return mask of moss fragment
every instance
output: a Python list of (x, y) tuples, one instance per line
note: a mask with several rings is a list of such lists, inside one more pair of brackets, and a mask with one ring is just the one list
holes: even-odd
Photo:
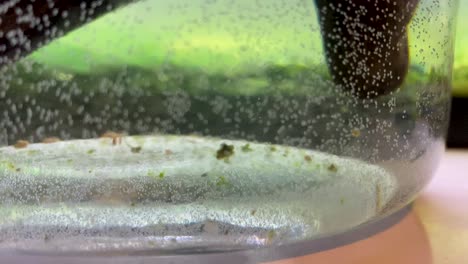
[(222, 143), (219, 150), (216, 153), (216, 158), (219, 160), (223, 160), (228, 161), (231, 156), (234, 155), (234, 146), (223, 143)]

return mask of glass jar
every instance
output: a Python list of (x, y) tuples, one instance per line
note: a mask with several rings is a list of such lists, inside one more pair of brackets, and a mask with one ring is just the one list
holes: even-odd
[(407, 205), (430, 180), (443, 151), (449, 112), (454, 29), (453, 19), (457, 1), (422, 0), (330, 1), (281, 0), (265, 1), (237, 0), (52, 1), (45, 4), (21, 0), (5, 5), (2, 15), (0, 102), (0, 251), (45, 256), (83, 254), (94, 256), (131, 255), (151, 256), (231, 252), (309, 241), (350, 230), (388, 215)]

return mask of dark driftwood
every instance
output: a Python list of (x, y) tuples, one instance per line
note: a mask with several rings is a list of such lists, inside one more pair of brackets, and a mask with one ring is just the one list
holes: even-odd
[(17, 60), (25, 56), (54, 39), (61, 36), (74, 29), (98, 17), (132, 1), (133, 0), (29, 0), (8, 0), (4, 1), (0, 1), (0, 31), (4, 32), (0, 36), (0, 66)]
[(371, 98), (394, 91), (401, 85), (407, 74), (409, 62), (408, 49), (407, 27), (420, 0), (315, 0), (318, 12), (328, 67), (335, 82), (360, 97)]
[[(319, 16), (329, 70), (335, 82), (360, 97), (374, 97), (391, 92), (400, 86), (406, 76), (409, 62), (408, 49), (407, 26), (420, 0), (315, 0)], [(0, 29), (3, 33), (0, 37), (0, 65), (15, 61), (50, 41), (104, 14), (132, 1), (132, 0), (7, 0), (0, 3), (0, 16), (1, 20)]]

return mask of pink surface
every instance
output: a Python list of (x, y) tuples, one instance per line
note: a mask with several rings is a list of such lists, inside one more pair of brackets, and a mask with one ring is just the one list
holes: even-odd
[(281, 261), (271, 262), (270, 264), (349, 263), (371, 263), (388, 264), (392, 263), (413, 264), (459, 264), (468, 263), (468, 150), (451, 150), (446, 153), (435, 177), (431, 183), (415, 202), (412, 212), (405, 217), (401, 222), (391, 228), (372, 237), (346, 246), (306, 256)]

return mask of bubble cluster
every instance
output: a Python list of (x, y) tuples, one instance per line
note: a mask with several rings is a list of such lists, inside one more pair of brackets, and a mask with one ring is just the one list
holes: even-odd
[[(241, 241), (242, 246), (253, 247), (298, 240), (351, 227), (397, 209), (407, 203), (428, 181), (440, 155), (448, 121), (453, 25), (451, 20), (452, 2), (435, 0), (317, 1), (293, 0), (258, 1), (246, 0), (42, 1), (10, 0), (0, 4), (0, 211), (0, 246), (9, 247), (2, 240), (25, 238), (35, 230), (23, 246), (49, 249), (52, 245), (68, 251), (65, 233), (80, 236), (84, 241), (80, 249), (94, 249), (99, 243), (128, 246), (129, 236), (138, 235), (132, 243), (141, 249), (175, 250), (188, 235), (195, 238), (184, 245), (194, 245), (199, 237), (223, 250), (236, 248), (232, 241)], [(349, 216), (344, 224), (342, 214), (345, 210)], [(36, 219), (43, 229), (34, 229)]]

